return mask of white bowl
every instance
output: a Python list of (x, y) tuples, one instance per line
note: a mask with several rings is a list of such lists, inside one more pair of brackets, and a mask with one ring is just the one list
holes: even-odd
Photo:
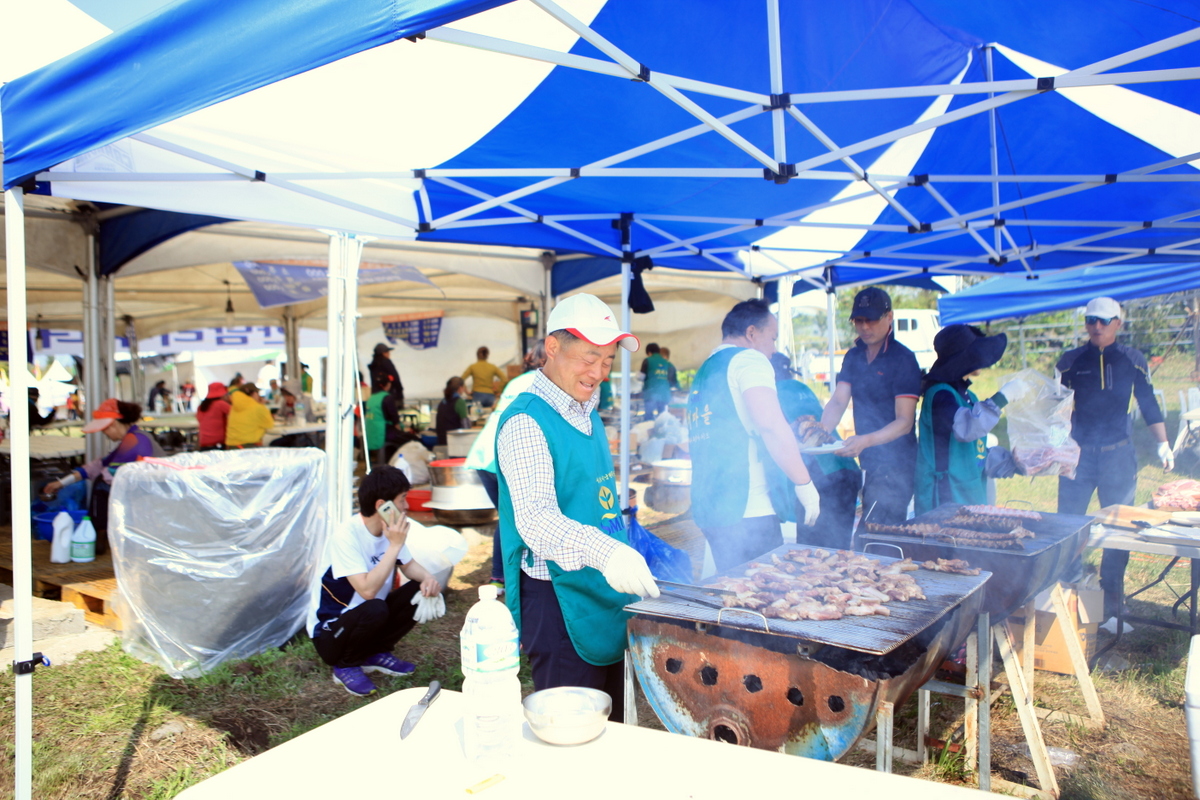
[(584, 687), (557, 687), (532, 693), (523, 700), (524, 712), (531, 729), (542, 741), (557, 745), (575, 745), (589, 742), (601, 734), (605, 728), (612, 705), (611, 697), (603, 691)]

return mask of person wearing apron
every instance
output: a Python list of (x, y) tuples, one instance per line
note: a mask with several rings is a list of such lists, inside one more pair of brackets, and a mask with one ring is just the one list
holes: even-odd
[(610, 308), (596, 297), (580, 293), (560, 302), (547, 318), (546, 362), (526, 391), (516, 397), (502, 413), (496, 443), (502, 552), (504, 557), (505, 600), (520, 631), (521, 648), (530, 658), (536, 690), (564, 686), (585, 686), (606, 691), (612, 699), (611, 720), (623, 721), (626, 605), (643, 596), (658, 597), (659, 591), (643, 557), (629, 545), (607, 439), (597, 409), (600, 385), (608, 375), (618, 346), (635, 352), (639, 340), (620, 329)]

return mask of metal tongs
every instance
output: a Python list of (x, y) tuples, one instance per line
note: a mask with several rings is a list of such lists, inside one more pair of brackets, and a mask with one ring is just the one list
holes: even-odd
[(737, 594), (729, 590), (710, 588), (662, 580), (655, 580), (662, 594), (717, 609), (724, 608), (724, 604), (711, 595), (725, 596)]

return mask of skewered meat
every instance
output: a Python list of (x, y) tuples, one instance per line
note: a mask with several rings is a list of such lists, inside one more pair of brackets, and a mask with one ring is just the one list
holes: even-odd
[(941, 528), (935, 537), (941, 540), (950, 542), (956, 545), (1002, 549), (1021, 549), (1020, 537), (1012, 534), (988, 533), (966, 529), (950, 528)]
[(709, 586), (735, 592), (723, 597), (725, 607), (755, 609), (765, 617), (789, 620), (835, 620), (847, 616), (891, 615), (885, 602), (925, 599), (925, 595), (910, 573), (920, 568), (909, 559), (884, 564), (861, 553), (806, 548), (789, 550), (782, 556), (772, 554), (770, 563), (752, 562), (744, 576), (722, 577)]
[(946, 527), (955, 527), (986, 531), (1008, 532), (1021, 526), (1023, 519), (1015, 516), (1002, 516), (987, 514), (970, 514), (961, 512), (944, 523)]
[(933, 523), (915, 523), (896, 525), (890, 525), (881, 523), (867, 522), (865, 524), (868, 531), (876, 533), (885, 533), (915, 536), (926, 536), (935, 534), (940, 526)]
[(1010, 517), (1033, 521), (1042, 521), (1042, 514), (1031, 510), (985, 505), (965, 505), (960, 508), (959, 513), (963, 513), (975, 515), (988, 515)]
[(974, 576), (981, 574), (981, 568), (972, 568), (967, 561), (959, 559), (949, 559), (939, 558), (934, 561), (925, 561), (921, 566), (927, 570), (958, 574)]
[(1187, 511), (1200, 510), (1200, 482), (1193, 480), (1177, 480), (1165, 484), (1156, 489), (1153, 495), (1153, 504), (1156, 509), (1163, 509)]

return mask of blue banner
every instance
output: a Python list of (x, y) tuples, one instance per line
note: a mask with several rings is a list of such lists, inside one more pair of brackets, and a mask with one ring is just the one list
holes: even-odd
[(390, 343), (404, 342), (414, 349), (429, 349), (437, 346), (444, 311), (430, 311), (391, 316), (382, 318), (382, 326)]
[[(284, 263), (273, 263), (237, 260), (234, 264), (253, 293), (260, 307), (267, 308), (316, 300), (326, 296), (328, 288), (328, 270), (324, 262)], [(367, 285), (405, 281), (434, 285), (414, 267), (401, 265), (371, 265), (364, 262), (358, 274), (358, 284)]]

